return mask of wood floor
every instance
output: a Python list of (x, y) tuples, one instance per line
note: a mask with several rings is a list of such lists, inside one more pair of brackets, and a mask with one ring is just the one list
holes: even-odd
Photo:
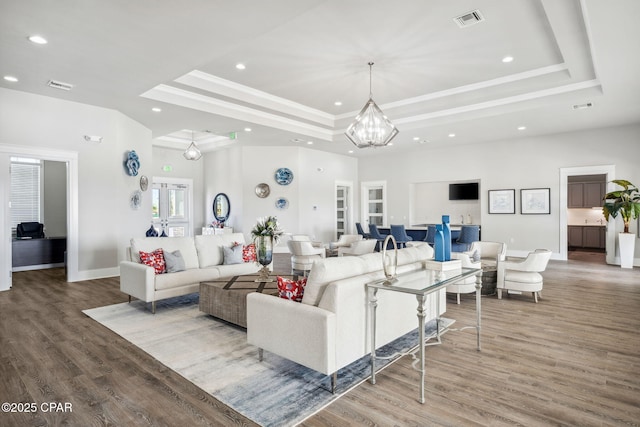
[[(378, 375), (376, 385), (364, 383), (302, 424), (306, 426), (367, 426), (556, 425), (595, 426), (640, 425), (640, 270), (629, 270), (571, 259), (567, 262), (551, 262), (546, 272), (543, 299), (536, 305), (530, 295), (514, 295), (499, 301), (496, 297), (483, 297), (482, 352), (476, 352), (474, 331), (448, 332), (442, 345), (427, 348), (426, 404), (418, 404), (417, 372), (412, 370), (410, 358), (402, 359)], [(13, 289), (0, 293), (0, 402), (37, 403), (36, 413), (0, 413), (0, 426), (101, 426), (221, 426), (253, 424), (115, 334), (80, 313), (83, 309), (127, 301), (119, 291), (117, 278), (65, 284), (62, 269), (15, 273)], [(474, 297), (464, 295), (459, 306), (449, 299), (446, 316), (457, 320), (456, 326), (474, 323)], [(72, 404), (72, 412), (45, 412), (40, 405), (51, 402)], [(280, 259), (277, 268), (286, 270), (286, 260)]]

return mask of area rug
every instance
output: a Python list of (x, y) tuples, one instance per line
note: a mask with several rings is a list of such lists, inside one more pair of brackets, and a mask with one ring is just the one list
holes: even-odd
[[(198, 294), (158, 301), (156, 315), (151, 314), (144, 302), (123, 303), (82, 311), (87, 315), (113, 331), (201, 388), (223, 403), (259, 424), (265, 426), (287, 426), (296, 425), (323, 408), (368, 378), (370, 374), (370, 357), (365, 357), (338, 371), (338, 391), (332, 395), (330, 377), (265, 351), (263, 362), (258, 360), (256, 347), (247, 344), (245, 330), (200, 312), (198, 308)], [(390, 358), (377, 360), (377, 365), (381, 368), (398, 359), (401, 353), (405, 353), (417, 345), (417, 329), (379, 350), (377, 355)], [(435, 320), (426, 325), (427, 336), (435, 334)], [(441, 327), (448, 327), (454, 322), (449, 319), (441, 318)]]

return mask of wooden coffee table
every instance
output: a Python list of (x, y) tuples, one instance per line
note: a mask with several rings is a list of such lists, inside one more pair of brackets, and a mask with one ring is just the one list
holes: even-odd
[(297, 275), (280, 275), (271, 275), (273, 282), (256, 282), (260, 275), (244, 275), (217, 279), (200, 283), (199, 307), (200, 311), (236, 325), (247, 328), (246, 313), (246, 295), (252, 292), (259, 292), (274, 295), (278, 294), (276, 277), (279, 276), (295, 280), (299, 280)]

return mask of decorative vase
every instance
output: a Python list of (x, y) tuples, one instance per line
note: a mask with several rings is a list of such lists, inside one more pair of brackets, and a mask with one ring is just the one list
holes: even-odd
[(444, 261), (451, 261), (451, 235), (450, 222), (449, 215), (442, 215), (442, 227), (444, 243)]
[(274, 280), (270, 278), (270, 271), (268, 267), (272, 262), (273, 258), (273, 240), (272, 236), (259, 236), (255, 239), (256, 247), (256, 252), (257, 262), (263, 266), (259, 272), (259, 278), (255, 280), (258, 282), (269, 282)]
[(635, 248), (635, 242), (636, 238), (635, 234), (631, 233), (619, 233), (618, 236), (619, 250), (621, 265), (620, 263), (621, 268), (633, 268), (633, 264)]
[(444, 262), (445, 258), (444, 248), (445, 246), (444, 242), (443, 225), (439, 224), (436, 226), (436, 230), (434, 238), (434, 257), (435, 261)]

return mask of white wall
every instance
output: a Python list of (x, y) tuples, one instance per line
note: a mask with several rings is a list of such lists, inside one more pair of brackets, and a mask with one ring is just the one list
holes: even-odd
[[(124, 256), (124, 249), (133, 234), (148, 228), (148, 213), (151, 209), (150, 198), (145, 196), (140, 210), (132, 210), (129, 203), (130, 196), (139, 186), (139, 178), (142, 174), (150, 175), (151, 161), (151, 132), (145, 127), (116, 111), (12, 90), (0, 89), (0, 145), (12, 146), (11, 152), (20, 154), (20, 146), (27, 150), (58, 150), (78, 153), (77, 187), (77, 212), (72, 213), (78, 218), (77, 253), (67, 255), (77, 257), (77, 271), (68, 271), (73, 281), (119, 274), (118, 263)], [(135, 149), (141, 161), (140, 175), (131, 177), (125, 173), (123, 162), (126, 152)], [(96, 135), (104, 137), (101, 144), (89, 143), (84, 140), (83, 135)], [(0, 165), (0, 171), (8, 170), (8, 165)], [(2, 156), (3, 162), (7, 162), (9, 158)]]
[[(207, 200), (207, 210), (210, 211), (210, 203), (218, 192), (226, 193), (229, 197), (231, 205), (231, 221), (235, 231), (243, 232), (246, 239), (250, 239), (250, 231), (258, 218), (275, 214), (285, 232), (293, 234), (307, 234), (322, 242), (328, 242), (334, 239), (335, 197), (335, 181), (347, 181), (357, 184), (357, 160), (353, 158), (300, 147), (234, 147), (205, 154), (205, 193)], [(294, 173), (293, 181), (288, 185), (279, 185), (274, 179), (276, 170), (282, 167), (287, 167)], [(255, 187), (262, 182), (268, 184), (271, 191), (267, 198), (258, 198), (255, 193)], [(276, 208), (275, 202), (280, 196), (289, 200), (289, 209), (281, 210)], [(214, 216), (208, 212), (209, 220)]]
[[(411, 183), (445, 181), (481, 180), (481, 222), (483, 239), (507, 242), (510, 254), (523, 254), (535, 248), (547, 248), (558, 254), (560, 250), (560, 221), (559, 204), (560, 168), (599, 165), (615, 165), (616, 179), (627, 179), (640, 186), (640, 169), (637, 162), (640, 157), (640, 125), (633, 125), (543, 136), (471, 145), (436, 148), (421, 147), (410, 154), (396, 155), (390, 149), (387, 155), (360, 159), (360, 180), (386, 180), (388, 193), (388, 216), (398, 218), (408, 217), (411, 211), (409, 190)], [(551, 188), (551, 215), (520, 215), (519, 192), (521, 188)], [(487, 213), (487, 191), (493, 189), (516, 189), (516, 215), (491, 215)], [(640, 258), (640, 242), (636, 243), (636, 258)], [(397, 165), (402, 165), (402, 173), (398, 171)]]

